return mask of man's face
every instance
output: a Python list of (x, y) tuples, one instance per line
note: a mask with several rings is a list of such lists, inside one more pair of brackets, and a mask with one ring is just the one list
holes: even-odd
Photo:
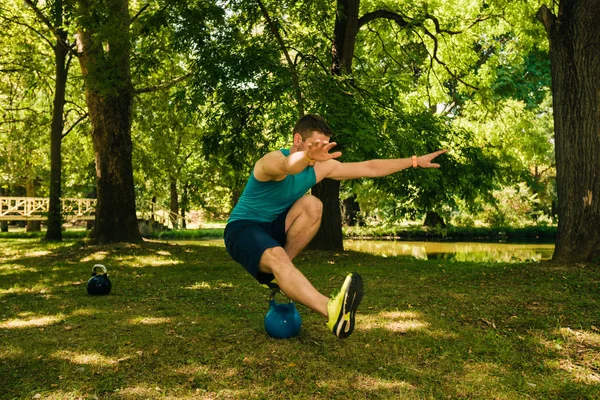
[(306, 139), (307, 140), (302, 141), (301, 135), (297, 133), (298, 139), (298, 143), (299, 151), (304, 151), (308, 150), (311, 144), (319, 141), (323, 143), (329, 143), (330, 137), (318, 131), (313, 131), (311, 136)]

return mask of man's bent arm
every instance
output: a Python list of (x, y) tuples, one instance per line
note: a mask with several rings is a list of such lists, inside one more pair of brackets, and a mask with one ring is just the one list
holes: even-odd
[(279, 151), (274, 151), (266, 155), (256, 163), (254, 171), (255, 178), (260, 181), (267, 181), (276, 180), (285, 176), (297, 174), (303, 171), (310, 163), (304, 151), (295, 152), (286, 157)]

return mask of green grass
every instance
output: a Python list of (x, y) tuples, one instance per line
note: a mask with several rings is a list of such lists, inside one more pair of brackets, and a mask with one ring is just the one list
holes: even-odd
[[(366, 291), (353, 336), (341, 341), (325, 329), (325, 320), (299, 305), (304, 324), (299, 337), (282, 341), (267, 337), (262, 325), (268, 305), (268, 292), (227, 256), (223, 247), (198, 244), (174, 245), (152, 242), (141, 245), (91, 246), (77, 240), (54, 245), (34, 239), (5, 239), (0, 241), (0, 399), (162, 399), (600, 399), (600, 265), (504, 264), (459, 263), (441, 260), (422, 261), (357, 253), (304, 252), (297, 260), (297, 265), (325, 295), (337, 289), (348, 270), (363, 274)], [(107, 266), (114, 288), (109, 296), (93, 297), (86, 294), (86, 283), (95, 262)]]

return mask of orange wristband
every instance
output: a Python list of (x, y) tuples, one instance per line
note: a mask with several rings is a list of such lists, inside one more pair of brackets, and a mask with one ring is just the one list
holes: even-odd
[(417, 156), (415, 155), (414, 154), (411, 158), (412, 160), (412, 164), (413, 168), (417, 168), (418, 166)]
[(305, 157), (308, 162), (311, 163), (315, 162), (315, 160), (314, 160), (309, 157), (308, 156), (306, 151), (305, 150), (304, 155)]

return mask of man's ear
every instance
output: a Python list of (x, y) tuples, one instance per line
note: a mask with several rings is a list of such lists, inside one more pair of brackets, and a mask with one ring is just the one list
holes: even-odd
[(302, 143), (303, 142), (301, 134), (296, 132), (293, 136), (293, 142), (295, 146), (300, 146)]

